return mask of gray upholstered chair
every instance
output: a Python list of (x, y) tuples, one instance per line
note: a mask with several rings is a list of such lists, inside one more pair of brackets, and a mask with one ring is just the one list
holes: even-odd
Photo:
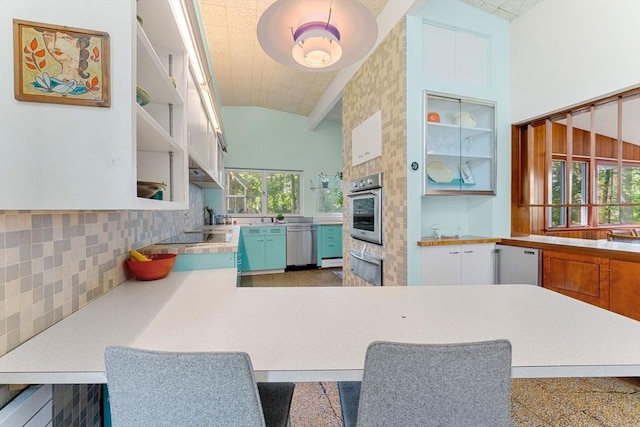
[(511, 345), (507, 339), (483, 342), (454, 344), (413, 344), (382, 342), (373, 342), (367, 349), (357, 415), (357, 427), (412, 426), (493, 426), (510, 426), (511, 364)]
[(246, 426), (288, 426), (289, 411), (294, 388), (294, 383), (272, 383), (256, 384), (251, 362), (248, 354), (240, 352), (211, 352), (177, 353), (152, 351), (121, 347), (108, 347), (104, 353), (113, 426)]

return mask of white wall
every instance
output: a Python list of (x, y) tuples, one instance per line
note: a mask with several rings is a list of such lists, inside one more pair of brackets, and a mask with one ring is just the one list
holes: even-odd
[[(30, 0), (0, 0), (0, 145), (0, 206), (18, 209), (31, 209), (43, 206), (65, 209), (74, 208), (69, 199), (79, 200), (78, 204), (100, 192), (100, 201), (106, 209), (122, 205), (122, 188), (129, 185), (135, 175), (131, 141), (133, 137), (132, 115), (134, 86), (133, 75), (133, 7), (129, 1), (96, 0), (71, 0), (54, 2)], [(111, 83), (111, 107), (106, 108), (17, 101), (14, 97), (13, 19), (17, 19), (108, 32), (110, 37), (111, 53), (110, 75)], [(74, 196), (63, 201), (51, 187), (52, 176), (58, 186)], [(110, 184), (97, 187), (91, 183), (97, 177)]]
[(564, 0), (546, 0), (511, 24), (511, 121), (517, 123), (630, 87), (640, 85), (640, 0), (592, 0), (586, 1)]
[[(303, 170), (302, 211), (303, 216), (318, 216), (316, 200), (317, 191), (311, 189), (310, 181), (316, 182), (318, 172), (336, 173), (343, 170), (342, 160), (343, 152), (341, 123), (323, 120), (312, 130), (307, 130), (307, 119), (303, 116), (257, 107), (222, 107), (222, 115), (225, 126), (225, 138), (228, 144), (228, 152), (224, 160), (225, 168), (242, 168), (289, 170)], [(207, 190), (204, 203), (210, 204), (217, 213), (222, 211), (223, 191)]]
[[(510, 151), (509, 44), (509, 23), (497, 17), (481, 11), (461, 1), (439, 0), (430, 0), (413, 15), (407, 18), (407, 162), (417, 161), (420, 166), (419, 171), (407, 171), (407, 205), (408, 217), (407, 238), (417, 240), (422, 236), (432, 236), (431, 225), (438, 223), (442, 232), (453, 232), (459, 227), (460, 233), (487, 236), (509, 236), (510, 222)], [(496, 101), (497, 147), (497, 197), (481, 196), (421, 196), (424, 164), (423, 139), (423, 90), (472, 98)], [(489, 40), (488, 69), (489, 80), (487, 85), (473, 85), (429, 78), (424, 74), (423, 49), (423, 20), (449, 28), (460, 29), (470, 33), (484, 36)], [(419, 284), (421, 280), (421, 254), (419, 246), (408, 245), (408, 284)]]

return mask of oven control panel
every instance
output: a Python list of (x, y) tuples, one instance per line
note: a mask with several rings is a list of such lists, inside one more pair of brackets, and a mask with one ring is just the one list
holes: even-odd
[(381, 188), (382, 186), (383, 173), (379, 173), (367, 176), (357, 179), (350, 181), (349, 188), (350, 193), (357, 192)]

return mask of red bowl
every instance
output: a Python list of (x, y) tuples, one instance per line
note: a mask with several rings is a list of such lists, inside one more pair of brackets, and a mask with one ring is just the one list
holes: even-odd
[(144, 281), (161, 279), (168, 276), (174, 266), (177, 254), (155, 254), (146, 256), (152, 260), (150, 261), (137, 261), (129, 259), (126, 260), (128, 267), (136, 278)]

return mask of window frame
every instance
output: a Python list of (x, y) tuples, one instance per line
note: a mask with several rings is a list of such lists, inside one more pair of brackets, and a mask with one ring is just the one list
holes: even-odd
[[(611, 229), (636, 228), (640, 225), (640, 201), (637, 196), (637, 170), (640, 166), (640, 150), (635, 133), (629, 134), (629, 129), (623, 122), (630, 120), (640, 101), (640, 88), (634, 88), (542, 117), (512, 126), (512, 196), (511, 231), (514, 235), (545, 234), (570, 237), (601, 238)], [(615, 189), (621, 203), (609, 204), (600, 203), (599, 192), (598, 165), (604, 163), (614, 167), (622, 185)], [(586, 178), (587, 187), (582, 186), (582, 203), (571, 203), (575, 191), (571, 191), (572, 162), (585, 162), (587, 166)], [(567, 187), (563, 189), (564, 198), (559, 202), (557, 179), (553, 193), (554, 176), (561, 172), (553, 170), (553, 161), (564, 159), (568, 166), (564, 172)], [(619, 206), (624, 213), (613, 223), (599, 223), (598, 210), (604, 206)], [(552, 227), (551, 207), (563, 208), (567, 212), (564, 222)], [(569, 213), (575, 214), (577, 208), (581, 209), (581, 224), (566, 224), (572, 220)], [(606, 104), (615, 105), (614, 115), (602, 113)], [(605, 133), (601, 131), (602, 122), (608, 124)], [(626, 171), (628, 167), (633, 171), (629, 175)]]
[[(225, 168), (225, 181), (227, 184), (225, 187), (225, 208), (230, 213), (237, 217), (275, 216), (281, 214), (286, 217), (289, 216), (299, 216), (303, 215), (304, 200), (303, 183), (303, 171), (297, 170), (263, 169), (241, 168)], [(230, 195), (229, 191), (232, 187), (229, 183), (229, 174), (238, 173), (244, 173), (242, 172), (258, 174), (261, 174), (261, 211), (248, 213), (230, 212), (228, 210), (230, 198), (237, 198), (239, 195)], [(293, 206), (291, 212), (269, 212), (268, 176), (275, 174), (297, 175), (298, 184), (298, 211), (293, 213)]]

